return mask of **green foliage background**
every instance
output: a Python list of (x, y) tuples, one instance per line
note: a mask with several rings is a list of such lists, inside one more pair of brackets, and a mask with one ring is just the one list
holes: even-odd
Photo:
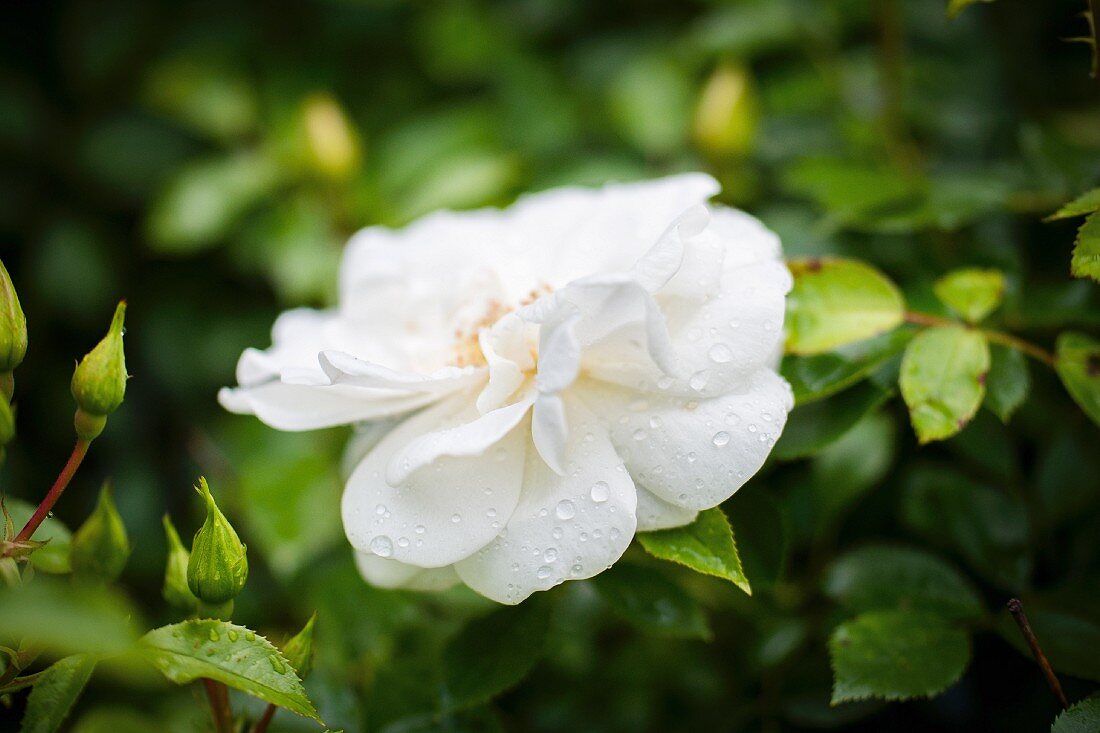
[[(1009, 597), (1020, 596), (1072, 702), (1088, 695), (1100, 680), (1100, 434), (1047, 367), (1031, 362), (1027, 398), (1006, 423), (998, 417), (1020, 394), (997, 395), (957, 437), (919, 447), (891, 381), (868, 381), (839, 393), (845, 402), (791, 416), (792, 444), (725, 505), (753, 596), (726, 580), (653, 559), (637, 548), (599, 582), (568, 583), (521, 609), (497, 609), (466, 591), (425, 595), (375, 590), (358, 580), (339, 526), (340, 454), (346, 433), (283, 434), (221, 412), (214, 400), (244, 346), (265, 345), (273, 316), (286, 307), (330, 303), (340, 249), (350, 232), (370, 223), (400, 225), (434, 208), (506, 204), (521, 191), (702, 168), (723, 181), (723, 201), (748, 209), (781, 234), (788, 257), (844, 256), (873, 264), (899, 284), (911, 309), (944, 316), (932, 283), (957, 267), (999, 268), (1006, 276), (1004, 303), (991, 321), (1050, 350), (1061, 331), (1100, 332), (1100, 284), (1069, 276), (1076, 222), (1041, 220), (1100, 180), (1100, 109), (1087, 46), (1062, 40), (1088, 33), (1081, 0), (978, 2), (948, 22), (943, 0), (749, 0), (678, 2), (318, 0), (298, 3), (79, 0), (8, 5), (0, 32), (0, 250), (21, 294), (31, 332), (29, 356), (16, 374), (19, 434), (0, 473), (7, 493), (36, 503), (71, 448), (69, 378), (73, 362), (99, 339), (117, 298), (128, 297), (128, 394), (57, 512), (73, 528), (92, 510), (100, 481), (108, 475), (135, 550), (124, 575), (132, 599), (154, 624), (176, 620), (159, 599), (166, 549), (160, 516), (170, 509), (185, 540), (202, 520), (190, 486), (203, 472), (249, 547), (252, 573), (233, 620), (282, 640), (317, 610), (318, 660), (305, 688), (328, 725), (350, 731), (1046, 730), (1059, 710), (1002, 608)], [(197, 730), (207, 721), (201, 699), (116, 675), (96, 676), (72, 718), (77, 731)], [(909, 664), (926, 673), (918, 680), (899, 671), (898, 692), (940, 695), (892, 704), (868, 697), (863, 672), (879, 684)], [(495, 665), (481, 629), (503, 629), (516, 654)], [(870, 637), (903, 647), (883, 662), (849, 651)], [(317, 730), (313, 723), (282, 713), (271, 730)], [(857, 669), (834, 690), (829, 648), (839, 669)], [(900, 344), (882, 363), (897, 373)]]

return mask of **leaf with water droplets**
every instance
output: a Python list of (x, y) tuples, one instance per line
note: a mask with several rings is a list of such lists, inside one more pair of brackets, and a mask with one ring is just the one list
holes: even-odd
[(637, 537), (643, 548), (653, 556), (684, 565), (698, 572), (729, 580), (747, 593), (752, 594), (749, 582), (743, 570), (730, 524), (721, 508), (715, 507), (699, 513), (695, 521), (690, 525), (650, 532), (639, 533)]
[(316, 711), (306, 695), (299, 678), (278, 649), (265, 639), (244, 627), (214, 619), (198, 619), (156, 628), (141, 638), (140, 647), (155, 667), (171, 681), (177, 684), (185, 684), (201, 678), (212, 679), (303, 716), (320, 721)]

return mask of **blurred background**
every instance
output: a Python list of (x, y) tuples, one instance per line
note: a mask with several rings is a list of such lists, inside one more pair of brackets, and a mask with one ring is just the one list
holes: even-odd
[[(401, 225), (433, 209), (505, 204), (524, 191), (705, 169), (725, 185), (722, 200), (753, 212), (781, 234), (788, 255), (839, 253), (871, 261), (902, 283), (912, 304), (934, 312), (929, 283), (952, 266), (985, 265), (1005, 269), (1010, 283), (1003, 323), (1049, 347), (1058, 328), (1100, 328), (1097, 285), (1067, 278), (1074, 224), (1042, 224), (1040, 218), (1095, 183), (1100, 172), (1100, 99), (1088, 45), (1063, 40), (1088, 33), (1083, 0), (978, 2), (949, 22), (943, 0), (754, 0), (655, 2), (563, 0), (315, 0), (296, 2), (5, 1), (0, 29), (0, 253), (19, 290), (30, 328), (29, 356), (16, 374), (19, 434), (0, 473), (5, 492), (37, 501), (71, 449), (70, 369), (106, 330), (115, 301), (128, 298), (128, 395), (57, 511), (74, 526), (89, 512), (99, 483), (109, 476), (136, 549), (125, 577), (154, 622), (171, 618), (159, 598), (165, 545), (159, 517), (169, 510), (186, 538), (201, 521), (190, 485), (205, 473), (250, 546), (253, 570), (236, 618), (279, 636), (319, 609), (320, 662), (307, 686), (332, 728), (387, 731), (1044, 730), (1057, 710), (1036, 671), (992, 618), (974, 642), (974, 660), (962, 682), (934, 701), (828, 707), (830, 673), (824, 642), (836, 613), (817, 590), (821, 570), (838, 551), (875, 538), (933, 545), (972, 575), (994, 610), (1012, 593), (1100, 589), (1097, 432), (1050, 376), (1035, 369), (1032, 399), (1007, 428), (988, 413), (943, 446), (917, 450), (901, 405), (889, 404), (813, 460), (774, 464), (727, 505), (756, 594), (751, 599), (718, 581), (662, 568), (709, 612), (712, 641), (649, 636), (623, 624), (581, 582), (563, 586), (550, 657), (494, 707), (440, 719), (431, 716), (439, 646), (464, 620), (489, 608), (487, 602), (461, 590), (433, 597), (374, 590), (359, 581), (343, 539), (338, 513), (339, 459), (346, 431), (286, 435), (220, 411), (215, 398), (245, 346), (266, 347), (274, 315), (290, 306), (332, 304), (341, 246), (365, 224)], [(181, 697), (133, 695), (95, 681), (76, 717), (78, 731), (195, 730), (206, 713)], [(1100, 623), (1094, 602), (1065, 641), (1082, 659), (1066, 690), (1082, 695), (1100, 659)], [(951, 530), (972, 516), (969, 501), (992, 511), (994, 526)], [(313, 730), (283, 713), (272, 730)], [(962, 485), (939, 505), (928, 494)]]

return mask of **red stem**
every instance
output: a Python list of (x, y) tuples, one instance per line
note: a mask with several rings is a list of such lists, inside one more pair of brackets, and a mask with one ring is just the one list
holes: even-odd
[(266, 709), (263, 715), (256, 724), (251, 733), (266, 733), (269, 725), (273, 717), (277, 710), (277, 706), (273, 704), (269, 704)]
[(77, 439), (73, 451), (51, 488), (32, 516), (15, 538), (14, 542), (22, 542), (29, 539), (49, 514), (65, 489), (72, 479), (88, 451), (91, 441)]
[(217, 733), (232, 733), (233, 728), (231, 707), (229, 706), (228, 691), (224, 684), (204, 678), (203, 681), (210, 704), (213, 721)]

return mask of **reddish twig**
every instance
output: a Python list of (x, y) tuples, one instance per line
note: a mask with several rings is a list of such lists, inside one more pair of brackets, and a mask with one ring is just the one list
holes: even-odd
[(233, 733), (233, 726), (232, 715), (226, 685), (204, 677), (203, 682), (210, 703), (212, 719), (217, 733)]
[(50, 513), (63, 492), (72, 479), (88, 451), (90, 445), (90, 441), (78, 439), (71, 455), (44, 499), (22, 529), (14, 539), (16, 543), (29, 540), (33, 534)]
[(271, 721), (278, 708), (273, 704), (269, 704), (264, 713), (253, 729), (252, 733), (266, 733), (266, 732)]

